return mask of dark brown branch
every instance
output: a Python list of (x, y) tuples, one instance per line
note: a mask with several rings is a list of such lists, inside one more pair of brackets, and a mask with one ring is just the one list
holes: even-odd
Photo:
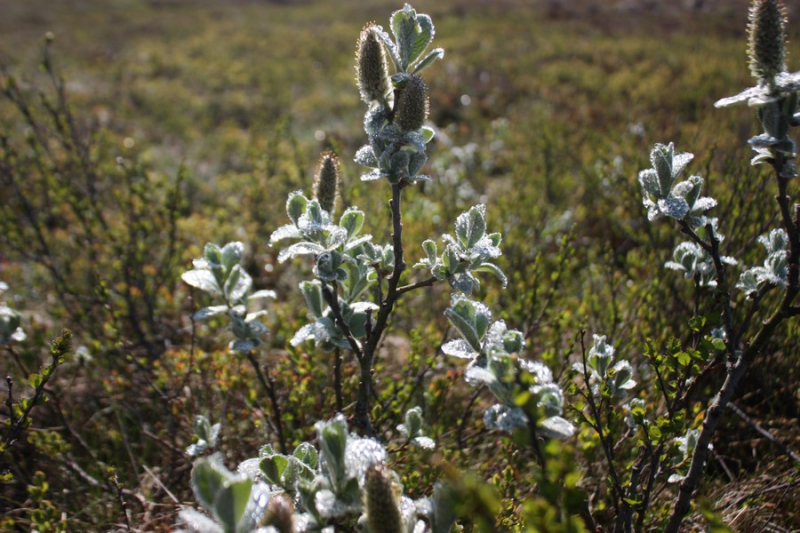
[(635, 531), (643, 531), (644, 522), (650, 502), (653, 487), (656, 479), (661, 470), (659, 463), (664, 445), (660, 444), (654, 452), (648, 439), (648, 448), (650, 448), (650, 469), (646, 488), (643, 494), (641, 509), (636, 522)]
[(668, 391), (661, 372), (658, 366), (654, 362), (653, 368), (657, 378), (659, 388), (664, 398), (665, 404), (667, 408), (669, 417), (671, 420), (674, 416), (673, 405), (670, 401)]
[(608, 466), (614, 489), (613, 494), (613, 498), (615, 509), (619, 518), (630, 520), (630, 506), (623, 500), (624, 494), (621, 481), (614, 465), (613, 451), (611, 444), (603, 430), (600, 408), (596, 404), (591, 388), (591, 384), (587, 361), (587, 353), (585, 343), (585, 330), (581, 330), (580, 337), (582, 355), (583, 375), (587, 393), (585, 397), (590, 408), (594, 422), (592, 426), (598, 434)]
[(335, 321), (345, 336), (351, 348), (360, 362), (363, 357), (362, 347), (352, 333), (348, 325), (344, 320), (338, 300), (338, 295), (328, 287), (327, 282), (322, 281), (322, 289), (323, 295), (327, 303), (333, 312)]
[(269, 397), (273, 410), (273, 418), (282, 454), (287, 454), (287, 449), (282, 424), (282, 416), (275, 388), (274, 382), (269, 374), (269, 369), (265, 364), (262, 373), (262, 368), (258, 363), (251, 350), (246, 354), (247, 358), (256, 372), (259, 381)]
[(13, 380), (11, 376), (6, 376), (7, 392), (7, 398), (5, 403), (9, 411), (9, 421), (11, 426), (15, 426), (17, 422), (13, 407), (14, 407), (13, 390)]
[(23, 376), (26, 380), (30, 374), (30, 373), (25, 366), (22, 361), (20, 356), (14, 348), (12, 344), (7, 344), (6, 347), (12, 356), (16, 364), (22, 373)]
[[(537, 429), (538, 414), (536, 405), (531, 409), (524, 409), (525, 414), (527, 421), (527, 427), (531, 444), (542, 472), (542, 476), (546, 479), (547, 475), (546, 465), (547, 466), (546, 458), (542, 450), (539, 440)], [(516, 376), (515, 378), (516, 384), (522, 391), (526, 388), (522, 381), (521, 369), (518, 362), (516, 365)]]
[(340, 347), (336, 347), (333, 352), (334, 362), (334, 386), (336, 406), (336, 412), (342, 412), (343, 408), (342, 376), (342, 356)]
[(484, 385), (480, 384), (472, 394), (462, 414), (456, 435), (456, 441), (458, 444), (459, 449), (465, 449), (465, 444), (464, 433), (468, 423), (470, 414), (474, 405), (484, 388)]
[(34, 395), (30, 400), (27, 407), (18, 418), (14, 414), (13, 391), (13, 379), (8, 375), (6, 381), (8, 389), (6, 404), (9, 409), (9, 420), (11, 428), (4, 439), (4, 444), (7, 449), (15, 443), (24, 429), (33, 409), (42, 402), (45, 391), (45, 387), (59, 365), (63, 363), (64, 358), (71, 350), (71, 333), (65, 329), (59, 337), (52, 341), (50, 349), (51, 361), (46, 370), (41, 373), (41, 382), (34, 388)]
[(370, 419), (369, 407), (372, 383), (371, 371), (377, 349), (381, 338), (388, 325), (389, 317), (399, 296), (398, 289), (401, 276), (406, 267), (403, 248), (402, 237), (401, 195), (403, 186), (401, 182), (392, 184), (392, 199), (390, 203), (393, 230), (392, 239), (395, 264), (392, 274), (388, 281), (388, 286), (385, 297), (381, 301), (377, 316), (369, 335), (361, 352), (361, 357), (359, 361), (361, 376), (356, 407), (356, 423), (361, 426), (368, 436), (374, 436), (375, 432)]
[(800, 232), (792, 215), (791, 200), (788, 195), (788, 187), (789, 179), (782, 177), (782, 170), (787, 162), (786, 157), (778, 151), (772, 164), (775, 171), (778, 185), (778, 193), (775, 198), (780, 210), (783, 224), (788, 234), (791, 245), (797, 245), (800, 241)]
[(438, 281), (436, 277), (431, 277), (422, 281), (400, 287), (397, 290), (397, 295), (400, 296), (401, 295), (419, 288), (431, 286)]
[(123, 491), (118, 481), (117, 473), (114, 473), (110, 480), (115, 488), (116, 492), (116, 498), (122, 512), (126, 527), (126, 531), (131, 532), (130, 522), (128, 516), (127, 505), (123, 495)]
[(800, 455), (794, 452), (785, 444), (760, 425), (732, 402), (728, 404), (728, 408), (730, 409), (746, 423), (769, 441), (774, 444), (779, 448), (787, 455), (791, 457), (796, 462), (800, 462)]

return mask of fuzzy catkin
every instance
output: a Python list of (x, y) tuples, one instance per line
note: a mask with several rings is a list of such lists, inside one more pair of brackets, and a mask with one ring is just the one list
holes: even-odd
[(785, 7), (780, 0), (754, 0), (750, 8), (748, 30), (749, 41), (748, 48), (748, 55), (751, 74), (761, 82), (773, 84), (776, 76), (786, 70), (786, 35), (785, 31), (786, 21)]
[(427, 87), (423, 79), (417, 75), (413, 75), (400, 89), (397, 103), (395, 107), (395, 123), (404, 131), (413, 131), (422, 127), (428, 116), (429, 109), (428, 92)]
[(337, 204), (339, 182), (340, 178), (338, 157), (332, 152), (324, 152), (320, 157), (314, 179), (313, 189), (314, 191), (314, 197), (318, 200), (320, 207), (332, 215)]
[(277, 494), (272, 497), (269, 502), (263, 518), (260, 525), (262, 527), (270, 526), (276, 529), (280, 533), (295, 533), (296, 531), (294, 520), (294, 506), (290, 498), (284, 494)]
[(357, 44), (356, 57), (357, 83), (362, 100), (368, 103), (375, 101), (383, 101), (391, 93), (392, 89), (385, 52), (376, 32), (375, 25), (371, 22), (362, 30)]
[(365, 505), (367, 522), (370, 533), (403, 533), (403, 522), (391, 473), (384, 465), (374, 465), (367, 470), (364, 489), (365, 493)]

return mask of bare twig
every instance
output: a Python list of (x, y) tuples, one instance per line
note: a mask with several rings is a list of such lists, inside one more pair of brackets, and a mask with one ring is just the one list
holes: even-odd
[(342, 374), (342, 355), (340, 347), (336, 347), (333, 352), (334, 364), (334, 385), (336, 408), (336, 412), (342, 412), (343, 408)]
[(661, 471), (660, 459), (664, 446), (663, 444), (659, 444), (654, 451), (648, 437), (646, 441), (650, 456), (650, 470), (648, 473), (648, 478), (647, 485), (643, 493), (641, 509), (638, 516), (635, 528), (636, 531), (643, 531), (644, 522), (650, 502), (653, 487), (657, 478)]
[(13, 407), (14, 403), (13, 398), (13, 380), (11, 376), (6, 376), (7, 390), (7, 394), (6, 405), (9, 411), (9, 421), (11, 426), (15, 426), (17, 422)]
[(9, 352), (20, 370), (24, 378), (27, 379), (30, 373), (23, 363), (20, 356), (17, 352), (12, 344), (7, 344), (6, 347)]
[(462, 414), (456, 435), (456, 441), (458, 444), (458, 449), (464, 449), (465, 447), (464, 433), (469, 420), (469, 416), (475, 403), (479, 397), (484, 387), (481, 383), (471, 395), (469, 400)]
[(258, 363), (252, 351), (247, 353), (247, 358), (253, 367), (257, 375), (258, 380), (269, 397), (273, 410), (273, 420), (277, 434), (282, 454), (287, 454), (287, 449), (282, 423), (282, 415), (275, 388), (275, 385), (269, 373), (269, 368), (265, 364), (262, 373), (262, 368)]
[(730, 409), (745, 422), (749, 425), (756, 431), (778, 447), (787, 455), (791, 457), (795, 462), (800, 462), (800, 455), (794, 452), (785, 444), (760, 425), (732, 402), (728, 404), (728, 408)]
[(175, 504), (180, 504), (180, 502), (176, 496), (172, 493), (155, 473), (148, 466), (143, 464), (142, 466), (155, 482), (164, 492)]
[(434, 277), (430, 277), (430, 278), (414, 283), (403, 286), (397, 289), (397, 295), (400, 296), (401, 295), (419, 288), (428, 287), (434, 285), (438, 280)]
[(118, 481), (117, 473), (114, 473), (110, 480), (116, 490), (116, 498), (121, 508), (125, 523), (127, 532), (130, 532), (131, 530), (130, 524), (127, 512), (127, 505), (124, 498), (122, 489)]

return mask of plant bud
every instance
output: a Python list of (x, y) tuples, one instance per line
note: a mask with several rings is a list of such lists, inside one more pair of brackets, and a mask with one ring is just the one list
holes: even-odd
[(314, 197), (318, 200), (320, 207), (330, 214), (335, 210), (338, 194), (339, 178), (339, 164), (338, 159), (333, 152), (324, 152), (320, 158), (315, 175), (313, 188), (314, 192)]
[(370, 467), (367, 471), (364, 489), (365, 493), (365, 505), (368, 528), (370, 533), (403, 533), (403, 522), (400, 510), (391, 472), (388, 468), (379, 464)]
[(751, 74), (760, 81), (773, 85), (776, 75), (786, 70), (786, 36), (785, 31), (786, 21), (785, 8), (781, 0), (754, 0), (750, 8), (748, 29), (749, 39), (748, 54)]
[(260, 525), (260, 527), (270, 526), (276, 529), (280, 533), (295, 533), (294, 512), (294, 506), (290, 498), (285, 494), (277, 494), (272, 497), (269, 502), (265, 513)]
[(427, 87), (423, 79), (417, 75), (413, 75), (400, 89), (398, 99), (395, 108), (395, 123), (404, 131), (412, 131), (420, 129), (423, 125), (428, 116), (429, 104), (428, 100)]
[(357, 64), (357, 82), (362, 100), (368, 103), (375, 101), (384, 101), (392, 90), (385, 52), (374, 29), (375, 25), (371, 22), (362, 31), (358, 41), (356, 54)]

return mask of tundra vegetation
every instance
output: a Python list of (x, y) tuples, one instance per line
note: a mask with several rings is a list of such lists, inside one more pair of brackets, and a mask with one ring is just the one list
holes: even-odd
[[(49, 31), (38, 48), (40, 71), (31, 72), (23, 43), (44, 26), (65, 27), (81, 18), (60, 4), (38, 18), (20, 4), (7, 8), (21, 28), (8, 34), (1, 57), (0, 146), (0, 342), (6, 373), (0, 445), (1, 527), (12, 531), (381, 532), (526, 531), (789, 531), (798, 528), (797, 356), (800, 351), (800, 221), (794, 129), (800, 125), (800, 73), (792, 73), (790, 14), (781, 0), (677, 5), (443, 2), (424, 10), (378, 2), (343, 2), (334, 16), (321, 4), (236, 5), (228, 12), (199, 0), (193, 3), (110, 6), (89, 13), (95, 28), (68, 34), (68, 47)], [(110, 59), (91, 60), (92, 38), (106, 39)], [(171, 38), (167, 43), (138, 35), (142, 28)]]

